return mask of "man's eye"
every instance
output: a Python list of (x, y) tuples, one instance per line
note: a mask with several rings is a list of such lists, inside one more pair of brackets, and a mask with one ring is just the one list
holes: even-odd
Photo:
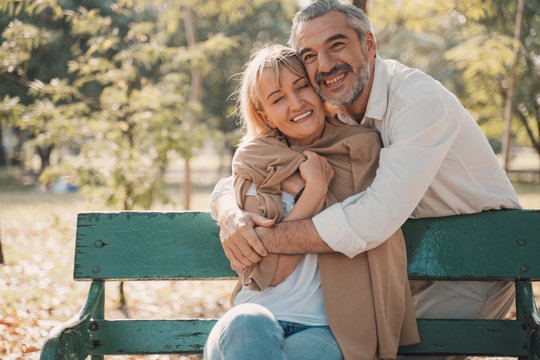
[(313, 54), (308, 54), (304, 55), (303, 59), (304, 63), (309, 63), (315, 60), (315, 55)]
[(346, 44), (342, 42), (336, 42), (332, 44), (331, 48), (335, 48), (333, 49), (342, 47)]

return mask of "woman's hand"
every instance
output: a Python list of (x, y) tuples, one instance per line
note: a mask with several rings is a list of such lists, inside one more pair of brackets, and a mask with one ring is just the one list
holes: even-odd
[(300, 164), (299, 168), (300, 174), (306, 183), (306, 187), (313, 187), (322, 191), (326, 194), (329, 185), (334, 176), (334, 172), (327, 159), (309, 150), (305, 150), (303, 153), (306, 158), (306, 160)]

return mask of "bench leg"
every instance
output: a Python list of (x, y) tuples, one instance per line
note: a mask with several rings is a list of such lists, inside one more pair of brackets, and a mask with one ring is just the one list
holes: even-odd
[(516, 315), (517, 319), (523, 321), (524, 330), (527, 332), (529, 341), (525, 345), (530, 355), (528, 358), (520, 358), (520, 360), (528, 359), (535, 360), (540, 360), (540, 317), (537, 308), (531, 283), (530, 281), (516, 281)]

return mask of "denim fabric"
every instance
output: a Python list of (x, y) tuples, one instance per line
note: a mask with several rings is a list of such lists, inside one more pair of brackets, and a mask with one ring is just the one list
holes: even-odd
[(339, 347), (328, 326), (316, 326), (312, 327), (295, 323), (282, 321), (278, 322), (270, 311), (264, 307), (256, 304), (243, 304), (234, 307), (222, 316), (212, 330), (205, 345), (204, 354), (204, 360), (241, 360), (245, 359), (272, 360), (308, 360), (312, 359), (341, 360), (342, 356)]
[(290, 336), (301, 331), (308, 329), (311, 326), (285, 321), (278, 321), (284, 332), (284, 338), (286, 339)]

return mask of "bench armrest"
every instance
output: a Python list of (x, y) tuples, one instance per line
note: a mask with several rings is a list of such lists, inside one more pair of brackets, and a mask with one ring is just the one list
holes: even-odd
[(103, 301), (104, 289), (103, 282), (99, 281), (92, 281), (87, 298), (85, 303), (77, 315), (68, 321), (52, 329), (47, 338), (41, 350), (40, 360), (80, 359), (85, 359), (88, 355), (88, 350), (92, 344), (89, 331), (90, 321), (95, 317), (97, 313), (101, 312), (98, 305), (101, 303), (101, 307), (103, 307)]

